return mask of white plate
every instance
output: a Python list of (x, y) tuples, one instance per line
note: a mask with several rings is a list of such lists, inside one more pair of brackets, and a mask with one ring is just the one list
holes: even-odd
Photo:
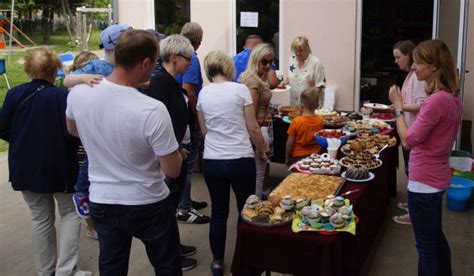
[(346, 171), (344, 171), (341, 175), (342, 178), (344, 178), (349, 181), (354, 182), (366, 182), (371, 180), (374, 179), (375, 175), (371, 172), (369, 172), (369, 177), (366, 179), (353, 179), (347, 178), (345, 177), (346, 173)]
[(364, 107), (375, 109), (381, 110), (385, 110), (390, 109), (390, 106), (384, 104), (374, 103), (366, 103), (365, 102)]

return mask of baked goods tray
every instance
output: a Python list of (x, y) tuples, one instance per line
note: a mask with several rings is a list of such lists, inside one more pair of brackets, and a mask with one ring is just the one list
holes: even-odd
[(268, 220), (259, 220), (253, 221), (247, 218), (241, 214), (242, 219), (247, 223), (254, 226), (261, 227), (275, 227), (287, 225), (292, 223), (293, 218), (295, 214), (294, 212), (289, 212), (287, 213), (286, 213), (282, 216), (287, 216), (285, 219), (280, 222), (274, 223), (269, 223)]

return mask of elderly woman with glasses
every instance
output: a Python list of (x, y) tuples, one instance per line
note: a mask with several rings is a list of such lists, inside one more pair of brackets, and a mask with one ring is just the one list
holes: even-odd
[[(269, 152), (269, 146), (270, 142), (269, 135), (269, 127), (272, 121), (271, 114), (269, 111), (269, 104), (272, 96), (267, 79), (268, 72), (270, 71), (273, 62), (274, 54), (273, 47), (269, 44), (266, 43), (258, 45), (253, 49), (248, 62), (247, 69), (241, 74), (240, 81), (248, 87), (251, 93), (253, 104), (258, 125), (259, 125), (266, 144), (266, 152)], [(268, 161), (261, 158), (256, 158), (256, 168), (257, 172), (256, 189), (255, 194), (261, 197), (262, 191), (267, 190), (265, 178)]]
[(307, 38), (303, 36), (298, 36), (293, 41), (291, 45), (291, 50), (293, 53), (290, 58), (288, 64), (289, 68), (288, 77), (283, 80), (280, 86), (290, 85), (290, 105), (296, 105), (300, 104), (300, 95), (306, 88), (315, 87), (320, 91), (319, 105), (320, 109), (324, 103), (324, 90), (326, 83), (324, 68), (317, 57), (313, 55)]
[[(162, 67), (151, 79), (147, 95), (162, 102), (166, 107), (170, 115), (176, 139), (179, 145), (180, 152), (183, 158), (180, 175), (175, 179), (167, 177), (165, 181), (168, 186), (175, 207), (177, 210), (180, 197), (184, 190), (187, 168), (189, 151), (191, 147), (191, 134), (194, 129), (194, 117), (189, 108), (187, 92), (176, 80), (177, 74), (186, 72), (187, 68), (191, 65), (191, 58), (194, 52), (194, 48), (186, 37), (179, 35), (172, 35), (160, 41), (160, 55), (163, 62)], [(190, 269), (196, 266), (196, 260), (182, 257), (182, 270)], [(195, 247), (181, 245), (181, 255), (188, 255), (196, 251)]]

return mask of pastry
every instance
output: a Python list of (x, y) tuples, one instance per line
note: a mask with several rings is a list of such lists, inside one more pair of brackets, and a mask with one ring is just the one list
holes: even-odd
[(260, 198), (258, 196), (254, 195), (250, 195), (247, 199), (245, 204), (245, 208), (254, 209), (259, 202), (260, 202)]
[(245, 208), (242, 211), (242, 216), (246, 219), (252, 221), (258, 220), (261, 217), (259, 217), (257, 212), (253, 209)]
[(312, 174), (292, 173), (285, 178), (280, 184), (270, 195), (277, 195), (283, 197), (289, 195), (293, 198), (301, 198), (314, 199), (323, 198), (329, 195), (334, 194), (342, 183), (343, 183), (344, 179), (336, 176), (331, 176)]
[(269, 219), (269, 223), (272, 224), (278, 223), (282, 222), (283, 218), (282, 220), (282, 215), (280, 214), (273, 214), (271, 215), (270, 215)]
[(269, 216), (274, 213), (274, 208), (271, 202), (269, 201), (262, 201), (264, 202), (260, 202), (256, 205), (255, 210), (259, 216), (264, 217), (264, 218)]

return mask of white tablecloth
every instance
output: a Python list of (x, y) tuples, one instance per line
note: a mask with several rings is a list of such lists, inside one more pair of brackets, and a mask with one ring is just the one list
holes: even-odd
[(274, 104), (285, 105), (289, 105), (290, 101), (290, 88), (288, 85), (287, 88), (283, 89), (278, 88), (272, 90), (272, 97), (270, 103)]

